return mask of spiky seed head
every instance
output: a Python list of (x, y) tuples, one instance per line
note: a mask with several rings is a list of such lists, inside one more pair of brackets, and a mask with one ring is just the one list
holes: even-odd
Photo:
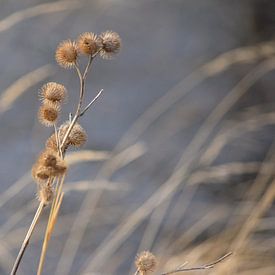
[(64, 68), (69, 68), (73, 67), (76, 63), (78, 55), (77, 47), (75, 42), (70, 40), (66, 40), (64, 41), (63, 41), (58, 45), (55, 56), (56, 58), (56, 60), (59, 65)]
[(105, 59), (109, 59), (113, 57), (116, 53), (118, 53), (121, 47), (121, 41), (120, 37), (116, 32), (110, 31), (106, 31), (101, 34), (99, 38), (102, 44), (102, 49), (100, 52), (101, 57)]
[[(67, 139), (65, 146), (71, 146), (80, 147), (84, 145), (86, 143), (87, 139), (87, 135), (85, 131), (81, 125), (77, 123), (73, 126), (73, 127)], [(71, 122), (67, 121), (61, 125), (59, 130), (60, 136), (64, 136), (68, 129), (70, 125), (70, 123)]]
[(50, 102), (46, 102), (39, 108), (38, 117), (40, 123), (48, 127), (53, 126), (56, 122), (57, 121), (60, 110), (60, 106), (56, 104), (54, 104)]
[(44, 204), (45, 205), (47, 205), (52, 202), (54, 193), (53, 190), (52, 186), (47, 185), (45, 184), (41, 184), (39, 187), (38, 196), (38, 200)]
[(48, 149), (44, 149), (40, 154), (38, 158), (38, 163), (43, 166), (49, 167), (53, 167), (56, 166), (57, 163), (60, 158), (56, 152), (52, 150)]
[(72, 130), (69, 136), (69, 141), (70, 145), (77, 147), (81, 147), (82, 146), (86, 143), (87, 139), (87, 135), (85, 131), (81, 125), (77, 123), (76, 123), (72, 129)]
[(39, 184), (45, 183), (49, 178), (50, 177), (48, 169), (40, 164), (40, 163), (37, 162), (33, 165), (32, 170), (32, 176), (35, 182), (37, 182)]
[(50, 102), (56, 104), (61, 104), (65, 99), (67, 95), (67, 91), (65, 87), (61, 84), (54, 82), (49, 82), (42, 86), (40, 94), (43, 102), (44, 103), (46, 104)]
[(47, 140), (45, 144), (45, 147), (48, 149), (52, 150), (56, 152), (58, 151), (58, 148), (56, 139), (55, 134), (52, 134)]
[(90, 32), (86, 32), (84, 33), (83, 33), (78, 37), (77, 44), (78, 49), (81, 54), (92, 55), (94, 55), (99, 49), (101, 45), (101, 44), (96, 34)]
[(45, 150), (41, 152), (37, 160), (37, 167), (33, 169), (34, 173), (34, 179), (39, 178), (40, 178), (45, 175), (45, 179), (46, 181), (49, 177), (53, 177), (62, 175), (66, 172), (67, 168), (67, 164), (66, 163), (58, 154), (58, 153), (50, 148), (46, 148)]
[(136, 256), (136, 259), (135, 264), (137, 268), (138, 271), (143, 275), (147, 274), (150, 272), (154, 272), (157, 264), (157, 262), (156, 258), (151, 252), (147, 251), (144, 251), (142, 252)]

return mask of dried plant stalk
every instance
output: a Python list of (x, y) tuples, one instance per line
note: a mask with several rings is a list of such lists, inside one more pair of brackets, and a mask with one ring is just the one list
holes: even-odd
[(20, 250), (17, 257), (12, 270), (11, 273), (11, 275), (17, 274), (16, 273), (17, 271), (23, 256), (25, 251), (27, 247), (32, 234), (41, 214), (44, 207), (44, 205), (41, 201), (31, 224), (23, 242)]
[[(57, 218), (64, 194), (62, 190), (66, 175), (67, 165), (64, 160), (65, 154), (69, 146), (79, 147), (86, 142), (86, 134), (83, 128), (77, 122), (100, 96), (103, 90), (98, 93), (84, 109), (83, 104), (85, 92), (85, 81), (93, 60), (99, 54), (104, 58), (104, 54), (110, 56), (116, 54), (119, 50), (121, 41), (117, 33), (107, 32), (102, 34), (98, 40), (95, 35), (82, 34), (78, 45), (84, 46), (85, 50), (82, 54), (89, 54), (89, 60), (82, 75), (78, 62), (78, 56), (80, 52), (75, 41), (66, 40), (59, 44), (56, 53), (56, 60), (63, 68), (75, 68), (80, 82), (79, 100), (76, 109), (74, 117), (67, 122), (63, 123), (58, 130), (56, 123), (66, 94), (66, 88), (61, 84), (51, 82), (43, 86), (41, 91), (42, 101), (38, 116), (41, 123), (46, 126), (52, 126), (54, 130), (54, 134), (47, 140), (45, 150), (41, 153), (33, 167), (32, 172), (34, 180), (38, 183), (38, 191), (40, 203), (36, 214), (23, 243), (13, 268), (12, 274), (16, 274), (20, 263), (29, 242), (30, 238), (45, 205), (52, 203), (38, 268), (37, 274), (42, 274), (47, 249)], [(87, 52), (87, 38), (95, 38), (92, 51)], [(55, 193), (53, 190), (55, 184)]]

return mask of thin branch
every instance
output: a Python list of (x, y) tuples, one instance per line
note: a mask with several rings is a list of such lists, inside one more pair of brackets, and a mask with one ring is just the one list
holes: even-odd
[(204, 270), (214, 268), (215, 265), (223, 261), (234, 253), (230, 252), (229, 252), (215, 261), (205, 265), (198, 267), (194, 267), (181, 269), (177, 269), (166, 273), (162, 273), (161, 275), (168, 275), (177, 273), (182, 272), (191, 271), (200, 270)]
[(31, 224), (23, 242), (17, 257), (10, 275), (15, 275), (19, 266), (25, 251), (29, 243), (29, 241), (36, 225), (38, 221), (44, 207), (44, 205), (41, 201)]
[(91, 55), (90, 54), (88, 63), (83, 74), (83, 80), (85, 80), (88, 72), (91, 66), (94, 56)]
[(63, 200), (64, 192), (62, 192), (62, 188), (64, 183), (65, 178), (64, 174), (63, 177), (58, 179), (59, 180), (56, 185), (55, 196), (53, 200), (47, 226), (43, 243), (41, 255), (40, 257), (37, 275), (41, 275), (42, 273), (46, 255), (47, 250), (50, 238), (52, 234), (54, 227), (56, 223), (62, 200)]
[(84, 109), (80, 114), (79, 117), (83, 116), (84, 114), (91, 106), (99, 97), (102, 93), (103, 91), (103, 89), (101, 89), (98, 93), (92, 100)]
[(62, 159), (63, 157), (63, 153), (61, 149), (60, 143), (60, 139), (59, 134), (55, 123), (54, 125), (54, 130), (56, 142), (59, 154), (61, 157)]

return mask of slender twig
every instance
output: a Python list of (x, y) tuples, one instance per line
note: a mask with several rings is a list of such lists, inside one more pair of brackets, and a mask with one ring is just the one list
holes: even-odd
[(44, 205), (41, 201), (34, 217), (32, 222), (26, 235), (19, 252), (10, 275), (15, 275), (19, 266), (25, 251), (27, 247), (32, 234), (41, 214), (44, 207)]
[(166, 273), (162, 273), (161, 275), (168, 275), (176, 273), (189, 271), (202, 270), (214, 268), (215, 265), (223, 261), (234, 253), (230, 252), (229, 252), (215, 261), (205, 265), (197, 267), (185, 268), (181, 269), (177, 269)]
[(89, 58), (88, 63), (83, 74), (83, 80), (85, 81), (86, 78), (89, 70), (92, 64), (92, 62), (95, 56), (90, 55)]
[(75, 68), (79, 78), (80, 84), (79, 101), (76, 110), (75, 114), (67, 131), (64, 136), (64, 137), (60, 146), (61, 147), (61, 151), (63, 152), (64, 146), (69, 135), (77, 120), (80, 116), (83, 99), (85, 92), (85, 80), (88, 72), (91, 66), (93, 60), (93, 56), (90, 56), (88, 63), (84, 71), (84, 72), (83, 76), (77, 63), (75, 64)]
[(91, 106), (99, 97), (102, 93), (103, 91), (103, 89), (101, 89), (98, 93), (91, 101), (84, 109), (80, 114), (79, 117), (83, 116), (85, 113)]
[(55, 123), (54, 125), (54, 130), (56, 142), (59, 153), (59, 154), (63, 159), (63, 153), (60, 146), (60, 140), (58, 132), (56, 125)]

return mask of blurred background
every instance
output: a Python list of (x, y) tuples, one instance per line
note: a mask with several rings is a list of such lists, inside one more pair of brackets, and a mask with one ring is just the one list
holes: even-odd
[[(88, 31), (98, 33), (112, 29), (120, 34), (123, 44), (121, 51), (113, 60), (96, 59), (87, 82), (86, 103), (103, 87), (103, 95), (89, 112), (81, 119), (81, 123), (88, 133), (89, 139), (85, 147), (68, 154), (70, 167), (65, 186), (65, 196), (46, 258), (44, 274), (68, 275), (79, 274), (135, 274), (135, 254), (143, 250), (151, 250), (158, 258), (158, 274), (174, 269), (188, 261), (187, 267), (202, 265), (215, 260), (229, 251), (235, 253), (229, 259), (210, 270), (193, 272), (188, 274), (275, 274), (275, 222), (273, 201), (275, 193), (274, 162), (275, 84), (275, 44), (272, 39), (275, 32), (275, 4), (273, 0), (106, 0), (74, 1), (2, 0), (0, 11), (0, 141), (0, 274), (9, 274), (20, 246), (37, 208), (36, 187), (30, 176), (30, 169), (51, 131), (38, 123), (36, 114), (39, 106), (38, 90), (46, 81), (56, 81), (64, 84), (69, 90), (69, 99), (62, 112), (62, 121), (74, 110), (78, 94), (78, 80), (75, 71), (59, 69), (54, 59), (55, 48), (61, 40), (77, 38), (80, 33)], [(23, 259), (18, 274), (35, 275), (49, 212), (48, 208), (43, 215)]]

